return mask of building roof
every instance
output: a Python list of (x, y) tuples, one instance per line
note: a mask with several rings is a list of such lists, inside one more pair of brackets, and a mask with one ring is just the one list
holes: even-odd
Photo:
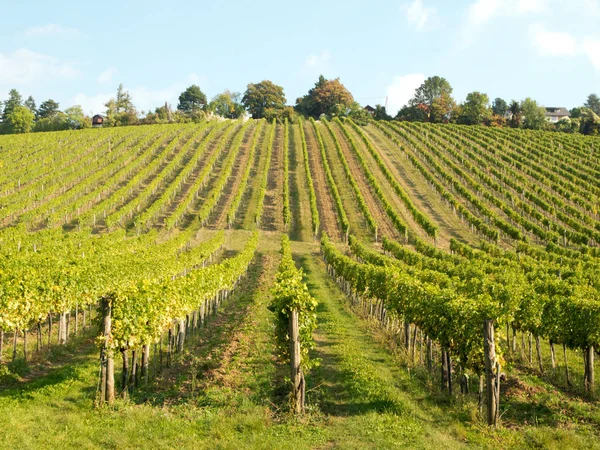
[(569, 111), (566, 108), (562, 107), (546, 107), (546, 116), (551, 117), (569, 117), (570, 115)]
[(377, 110), (369, 105), (366, 105), (364, 109), (370, 112), (374, 112)]

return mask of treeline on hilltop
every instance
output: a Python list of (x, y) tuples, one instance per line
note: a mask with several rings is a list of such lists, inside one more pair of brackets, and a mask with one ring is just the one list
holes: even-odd
[[(370, 119), (441, 123), (450, 123), (545, 130), (592, 135), (600, 135), (600, 98), (595, 94), (590, 94), (584, 104), (569, 111), (570, 116), (553, 123), (547, 119), (546, 110), (530, 97), (520, 101), (497, 98), (491, 103), (487, 94), (475, 91), (468, 94), (463, 103), (457, 103), (452, 96), (453, 88), (444, 77), (434, 76), (427, 79), (416, 89), (412, 99), (393, 116), (389, 114), (384, 106), (378, 105), (368, 111), (359, 104), (339, 79), (327, 79), (321, 75), (313, 87), (302, 97), (296, 99), (295, 106), (288, 106), (283, 88), (268, 80), (248, 84), (244, 93), (227, 90), (214, 96), (210, 101), (198, 85), (191, 85), (180, 95), (175, 109), (167, 102), (151, 111), (138, 111), (129, 92), (119, 85), (116, 95), (105, 104), (103, 126), (117, 126), (173, 123), (198, 122), (213, 116), (234, 119), (247, 115), (255, 119), (295, 122), (296, 116), (318, 118), (351, 117), (355, 123), (366, 124)], [(61, 111), (58, 103), (50, 98), (38, 106), (30, 95), (25, 101), (19, 92), (14, 89), (9, 92), (9, 98), (0, 104), (0, 134), (79, 129), (91, 127), (92, 121), (78, 104)]]
[[(589, 135), (598, 135), (600, 131), (600, 96), (591, 93), (584, 104), (569, 111), (570, 116), (553, 123), (548, 120), (545, 108), (529, 97), (519, 102), (515, 100), (508, 102), (501, 98), (496, 98), (490, 105), (490, 100), (487, 94), (475, 91), (468, 94), (463, 104), (457, 104), (452, 95), (453, 90), (449, 82), (443, 77), (436, 76), (426, 79), (421, 86), (417, 88), (413, 97), (397, 114), (393, 119), (417, 122), (452, 123), (471, 125), (504, 126), (515, 128), (556, 131), (571, 133), (578, 132)], [(377, 119), (391, 119), (379, 105), (374, 114)]]

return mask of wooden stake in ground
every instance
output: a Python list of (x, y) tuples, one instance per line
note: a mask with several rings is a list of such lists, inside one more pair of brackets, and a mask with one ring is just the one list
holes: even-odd
[(589, 346), (584, 349), (584, 380), (585, 392), (589, 394), (593, 393), (595, 389), (594, 359), (594, 346)]
[(59, 319), (59, 331), (58, 342), (61, 346), (62, 345), (66, 344), (67, 340), (67, 320), (66, 313), (64, 312), (60, 314)]
[(110, 297), (106, 296), (101, 299), (102, 318), (102, 335), (104, 339), (104, 343), (101, 350), (101, 358), (100, 401), (102, 403), (113, 403), (115, 398), (114, 383), (114, 358), (113, 351), (110, 345), (112, 323), (111, 322), (112, 306)]
[(566, 348), (566, 344), (563, 344), (563, 355), (565, 366), (565, 372), (567, 384), (568, 386), (572, 386), (571, 385), (569, 374), (568, 362)]
[(121, 387), (122, 391), (121, 394), (122, 398), (127, 398), (128, 388), (129, 366), (128, 352), (126, 347), (121, 348), (122, 360), (122, 370)]
[(305, 384), (304, 375), (301, 366), (301, 358), (299, 334), (299, 327), (298, 314), (297, 310), (292, 310), (290, 314), (289, 328), (290, 344), (291, 377), (292, 385), (292, 393), (293, 409), (296, 414), (303, 414), (305, 410)]
[(149, 381), (149, 367), (150, 351), (150, 347), (148, 343), (143, 346), (142, 353), (141, 376), (145, 385), (147, 385)]
[(484, 353), (486, 381), (487, 415), (488, 425), (497, 426), (499, 407), (499, 395), (500, 389), (499, 376), (500, 366), (496, 359), (494, 333), (494, 326), (492, 320), (485, 320), (483, 325), (484, 337)]

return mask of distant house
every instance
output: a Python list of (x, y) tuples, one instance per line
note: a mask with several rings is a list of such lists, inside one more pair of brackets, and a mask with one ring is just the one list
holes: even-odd
[(375, 114), (376, 109), (370, 106), (371, 105), (366, 105), (364, 109), (366, 112), (372, 116)]
[(556, 123), (565, 118), (570, 117), (570, 113), (566, 108), (562, 107), (546, 107), (546, 119), (552, 123)]
[(94, 115), (92, 118), (92, 127), (103, 127), (104, 117), (100, 115)]

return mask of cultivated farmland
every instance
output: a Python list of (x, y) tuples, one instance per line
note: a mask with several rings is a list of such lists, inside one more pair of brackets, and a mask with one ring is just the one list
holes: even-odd
[[(600, 153), (597, 137), (485, 127), (378, 121), (359, 126), (350, 120), (309, 120), (279, 124), (258, 120), (124, 127), (0, 137), (0, 441), (7, 447), (43, 447), (50, 440), (71, 447), (295, 448), (486, 447), (597, 447), (600, 435), (599, 385), (595, 378), (596, 352), (600, 347)], [(310, 371), (306, 372), (306, 410), (298, 418), (291, 415), (289, 372), (276, 341), (276, 312), (269, 308), (278, 270), (282, 234), (289, 235), (291, 255), (317, 305)]]

